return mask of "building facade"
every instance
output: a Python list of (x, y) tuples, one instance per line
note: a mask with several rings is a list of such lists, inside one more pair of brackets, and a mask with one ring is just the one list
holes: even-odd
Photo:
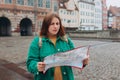
[(120, 8), (119, 7), (111, 6), (110, 7), (108, 11), (108, 27), (109, 29), (120, 30)]
[(95, 25), (95, 30), (102, 30), (103, 26), (102, 28), (102, 1), (100, 0), (94, 0), (95, 6), (95, 17), (94, 21)]
[(55, 12), (53, 11), (57, 12), (58, 6), (58, 1), (54, 0), (0, 0), (0, 36), (9, 35), (7, 36), (12, 35), (11, 32), (11, 31), (15, 29), (21, 32), (23, 32), (25, 33), (20, 35), (31, 35), (35, 34), (33, 32), (37, 33), (42, 23), (43, 19), (46, 14), (50, 12)]
[(95, 28), (94, 19), (95, 11), (94, 13), (95, 9), (95, 5), (93, 0), (80, 0), (78, 1), (79, 9), (80, 21), (80, 25), (79, 30), (94, 30)]
[(78, 9), (74, 1), (75, 0), (60, 0), (59, 4), (59, 8), (58, 12), (60, 13), (58, 13), (62, 20), (63, 27), (64, 25), (66, 29), (69, 30), (74, 30), (78, 28), (79, 24), (79, 18)]
[(102, 0), (102, 24), (103, 30), (107, 30), (108, 28), (108, 16), (107, 13), (108, 15), (107, 11), (108, 12), (106, 4), (106, 0)]

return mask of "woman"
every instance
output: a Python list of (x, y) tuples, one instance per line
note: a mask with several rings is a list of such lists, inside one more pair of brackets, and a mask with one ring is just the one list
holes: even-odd
[[(46, 16), (43, 21), (42, 27), (40, 32), (40, 36), (38, 37), (35, 37), (32, 42), (29, 49), (27, 61), (27, 67), (28, 71), (29, 71), (34, 74), (34, 80), (74, 80), (72, 69), (72, 68), (68, 66), (64, 66), (52, 68), (48, 69), (44, 74), (43, 72), (45, 67), (45, 63), (43, 61), (44, 58), (49, 55), (59, 53), (57, 52), (62, 52), (73, 49), (74, 47), (74, 45), (70, 38), (65, 37), (65, 33), (64, 28), (62, 25), (61, 21), (58, 15), (56, 14), (51, 13), (51, 14), (46, 15)], [(39, 37), (41, 38), (41, 46), (39, 46)], [(84, 60), (84, 64), (86, 64), (85, 62)]]

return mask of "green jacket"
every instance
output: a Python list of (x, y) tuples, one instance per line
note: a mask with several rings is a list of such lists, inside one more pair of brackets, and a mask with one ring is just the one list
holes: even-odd
[[(42, 40), (42, 45), (40, 48), (39, 43), (39, 37), (35, 37), (31, 43), (29, 48), (27, 60), (27, 67), (28, 71), (34, 74), (34, 80), (54, 80), (54, 68), (51, 68), (47, 70), (45, 74), (42, 74), (44, 73), (38, 71), (37, 68), (37, 62), (42, 61), (43, 61), (44, 57), (49, 56), (47, 55), (55, 54), (59, 52), (62, 52), (73, 49), (74, 47), (74, 46), (70, 38), (69, 37), (67, 42), (61, 38), (59, 36), (57, 39), (55, 47), (54, 44), (47, 38), (43, 37)], [(69, 66), (61, 66), (62, 76), (63, 76), (63, 80), (74, 80), (73, 71), (72, 73), (72, 68)]]

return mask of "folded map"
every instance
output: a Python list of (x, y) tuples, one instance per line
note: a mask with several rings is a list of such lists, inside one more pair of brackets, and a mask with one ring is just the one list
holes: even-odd
[(48, 56), (44, 58), (44, 61), (46, 65), (45, 67), (45, 71), (43, 72), (46, 72), (49, 68), (59, 66), (71, 66), (79, 68), (83, 68), (83, 60), (88, 57), (89, 57), (89, 51), (88, 53), (89, 49), (90, 46), (84, 46), (82, 47), (78, 47), (72, 50), (71, 50), (64, 52), (58, 53)]

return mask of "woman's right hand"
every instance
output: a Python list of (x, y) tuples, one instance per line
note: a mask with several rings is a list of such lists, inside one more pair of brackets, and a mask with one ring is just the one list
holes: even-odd
[(43, 72), (45, 69), (45, 63), (43, 62), (38, 62), (37, 65), (38, 71)]

